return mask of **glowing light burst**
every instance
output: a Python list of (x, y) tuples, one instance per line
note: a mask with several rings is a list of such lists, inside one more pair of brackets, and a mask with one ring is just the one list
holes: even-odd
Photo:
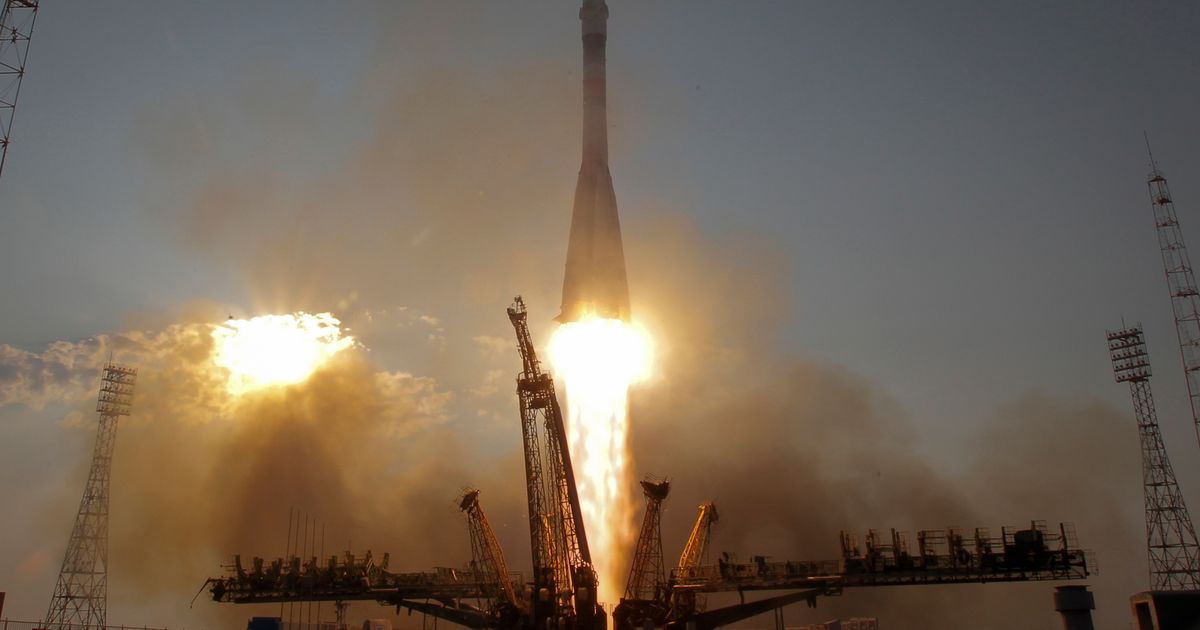
[(648, 334), (639, 326), (614, 319), (591, 318), (562, 325), (554, 332), (549, 347), (549, 355), (556, 374), (565, 385), (568, 411), (567, 432), (589, 544), (600, 582), (599, 596), (602, 601), (615, 602), (623, 590), (625, 577), (619, 573), (623, 563), (613, 561), (627, 555), (634, 534), (631, 519), (634, 507), (628, 438), (628, 389), (649, 375), (652, 358), (652, 345)]
[(301, 312), (287, 315), (265, 315), (246, 320), (229, 320), (214, 328), (212, 333), (214, 341), (213, 364), (229, 371), (227, 387), (231, 394), (238, 395), (268, 387), (295, 384), (303, 381), (332, 357), (355, 343), (353, 336), (342, 336), (340, 321), (329, 313), (311, 314)]

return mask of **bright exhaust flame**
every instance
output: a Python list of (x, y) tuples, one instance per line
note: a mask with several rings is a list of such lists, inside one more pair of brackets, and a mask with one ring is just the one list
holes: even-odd
[(634, 533), (631, 520), (634, 508), (631, 492), (632, 474), (628, 441), (628, 388), (649, 375), (652, 351), (650, 338), (641, 327), (614, 319), (591, 318), (562, 325), (555, 331), (549, 346), (549, 355), (556, 374), (565, 385), (568, 411), (567, 432), (589, 545), (600, 583), (599, 600), (616, 603), (623, 591), (626, 576), (618, 574), (622, 563), (613, 561), (628, 554)]
[(229, 371), (227, 388), (234, 396), (269, 387), (295, 384), (304, 380), (333, 356), (354, 344), (354, 337), (341, 335), (340, 321), (329, 313), (311, 314), (301, 312), (296, 314), (259, 316), (248, 320), (229, 320), (214, 328), (214, 364)]

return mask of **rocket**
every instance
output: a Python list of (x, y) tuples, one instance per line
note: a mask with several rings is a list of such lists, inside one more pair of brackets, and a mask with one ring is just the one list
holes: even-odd
[(616, 200), (608, 164), (605, 49), (608, 8), (603, 0), (584, 0), (579, 15), (582, 25), (583, 61), (583, 136), (582, 159), (575, 194), (563, 285), (561, 312), (555, 319), (561, 323), (574, 322), (588, 315), (628, 321), (630, 313), (628, 287)]

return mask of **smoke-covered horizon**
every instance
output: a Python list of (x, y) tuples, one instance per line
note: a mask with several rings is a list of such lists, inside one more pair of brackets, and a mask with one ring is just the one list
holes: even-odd
[[(75, 202), (17, 187), (21, 215), (11, 233), (12, 336), (0, 341), (0, 497), (8, 515), (0, 542), (0, 584), (9, 617), (40, 618), (48, 601), (89, 461), (99, 367), (109, 354), (142, 368), (133, 413), (118, 430), (113, 476), (109, 619), (117, 623), (215, 629), (273, 612), (190, 599), (234, 555), (282, 555), (289, 511), (303, 511), (326, 528), (326, 552), (388, 552), (397, 571), (461, 565), (469, 559), (467, 530), (453, 502), (463, 486), (476, 486), (511, 567), (527, 574), (529, 549), (514, 380), (519, 365), (504, 307), (522, 293), (540, 350), (549, 338), (559, 298), (579, 144), (578, 26), (574, 10), (472, 6), (482, 17), (468, 20), (442, 2), (345, 13), (334, 27), (275, 5), (231, 21), (208, 12), (144, 29), (169, 66), (206, 46), (234, 56), (182, 78), (139, 66), (140, 98), (76, 114), (112, 134), (89, 143), (120, 155), (50, 151), (34, 165), (76, 165), (41, 188), (83, 190)], [(839, 530), (1001, 527), (1039, 519), (1075, 522), (1082, 546), (1097, 551), (1097, 627), (1126, 627), (1129, 595), (1147, 585), (1136, 429), (1104, 356), (1103, 327), (1135, 305), (1147, 319), (1169, 446), (1181, 470), (1195, 469), (1190, 433), (1185, 447), (1163, 287), (1141, 185), (1141, 136), (1114, 129), (1177, 124), (1176, 147), (1192, 146), (1191, 101), (1180, 97), (1173, 117), (1127, 105), (1129, 88), (1147, 82), (1145, 58), (1124, 48), (1126, 7), (1084, 26), (1062, 15), (992, 13), (985, 35), (970, 29), (979, 16), (943, 6), (944, 25), (923, 12), (774, 6), (751, 12), (613, 3), (609, 64), (612, 168), (624, 232), (633, 314), (656, 340), (654, 374), (631, 393), (635, 479), (651, 473), (673, 480), (662, 523), (666, 558), (678, 554), (701, 501), (714, 500), (721, 514), (711, 551), (801, 559), (835, 559)], [(211, 326), (233, 316), (331, 311), (360, 342), (299, 386), (231, 401), (208, 363)], [(868, 589), (786, 610), (789, 625), (853, 615), (878, 616), (888, 628), (1057, 627), (1049, 583)], [(68, 41), (108, 29), (78, 29), (47, 5), (45, 41)], [(35, 99), (22, 114), (23, 134), (49, 133), (63, 115), (37, 126)], [(309, 39), (268, 38), (285, 10)], [(1179, 18), (1175, 66), (1190, 67), (1188, 19)], [(1086, 31), (1088, 45), (1061, 49), (1063, 20)], [(88, 74), (63, 61), (41, 81)], [(139, 42), (114, 58), (157, 61)], [(374, 605), (354, 604), (352, 620), (389, 614)], [(5, 187), (23, 183), (18, 159)], [(1129, 64), (1098, 64), (1094, 50)], [(1178, 196), (1200, 199), (1180, 177)], [(229, 27), (230, 46), (211, 45)], [(1097, 89), (1117, 104), (1101, 109)]]
[[(500, 336), (471, 335), (476, 360), (490, 367), (475, 387), (452, 391), (430, 376), (381, 369), (373, 360), (371, 325), (355, 330), (363, 347), (345, 351), (301, 385), (231, 399), (210, 359), (212, 319), (221, 310), (212, 305), (190, 323), (54, 344), (38, 355), (4, 346), (4, 402), (42, 410), (67, 402), (60, 431), (87, 433), (97, 371), (109, 354), (142, 367), (133, 417), (122, 421), (114, 464), (111, 611), (176, 616), (186, 625), (233, 624), (253, 611), (206, 601), (185, 612), (182, 602), (234, 555), (282, 556), (290, 510), (303, 511), (324, 525), (328, 555), (349, 549), (391, 553), (393, 569), (411, 571), (468, 562), (467, 530), (452, 502), (461, 488), (475, 485), (515, 572), (529, 573), (518, 415), (510, 380), (520, 368), (513, 342)], [(1126, 413), (1098, 402), (1031, 392), (994, 411), (975, 443), (961, 445), (977, 460), (964, 472), (941, 468), (916, 454), (919, 435), (899, 404), (844, 367), (778, 352), (760, 325), (748, 336), (720, 334), (738, 320), (769, 323), (780, 307), (771, 300), (755, 300), (756, 287), (740, 281), (760, 257), (710, 257), (714, 244), (670, 220), (638, 230), (633, 259), (670, 249), (668, 259), (635, 277), (636, 312), (645, 314), (659, 354), (653, 379), (633, 390), (632, 439), (637, 477), (652, 473), (672, 478), (673, 488), (663, 519), (665, 555), (678, 554), (701, 500), (715, 500), (721, 513), (712, 551), (793, 559), (836, 559), (838, 530), (852, 531), (1017, 525), (1032, 519), (1075, 521), (1083, 546), (1098, 550), (1103, 573), (1090, 581), (1101, 603), (1118, 601), (1136, 590), (1145, 569), (1140, 547), (1136, 436)], [(985, 629), (1056, 622), (1050, 603), (1051, 584), (857, 590), (819, 602), (817, 610), (789, 607), (789, 623), (811, 622), (838, 615), (872, 615), (900, 627), (954, 628), (965, 615)], [(40, 551), (60, 549), (79, 486), (67, 485), (40, 509), (48, 527), (31, 546)], [(437, 327), (406, 309), (384, 315), (373, 309), (372, 321), (398, 319), (424, 336)], [(697, 274), (714, 290), (705, 298), (680, 307)], [(31, 583), (52, 581), (57, 561), (51, 561)], [(373, 605), (356, 605), (354, 615), (388, 615)], [(1111, 605), (1100, 607), (1099, 620), (1123, 618)], [(1107, 476), (1097, 476), (1096, 460), (1107, 461)], [(553, 309), (531, 303), (532, 317)]]

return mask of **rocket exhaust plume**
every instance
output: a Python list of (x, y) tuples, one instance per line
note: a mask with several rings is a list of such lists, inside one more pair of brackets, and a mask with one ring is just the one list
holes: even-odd
[(590, 318), (561, 325), (554, 333), (549, 346), (549, 353), (555, 372), (564, 384), (566, 392), (568, 446), (575, 463), (577, 489), (594, 565), (599, 579), (598, 599), (603, 602), (615, 604), (624, 584), (623, 572), (632, 549), (634, 504), (630, 491), (633, 480), (632, 457), (629, 446), (628, 389), (648, 375), (651, 359), (651, 342), (642, 328), (616, 319)]
[(561, 311), (556, 320), (561, 324), (552, 337), (549, 350), (554, 370), (565, 385), (568, 415), (567, 428), (569, 447), (577, 465), (577, 483), (582, 511), (599, 580), (598, 600), (614, 603), (619, 596), (633, 536), (632, 458), (628, 442), (628, 387), (647, 376), (651, 359), (651, 342), (644, 330), (630, 321), (629, 293), (615, 195), (608, 164), (605, 51), (608, 8), (603, 0), (584, 0), (579, 16), (582, 24), (584, 109), (582, 162), (577, 182), (564, 277)]

